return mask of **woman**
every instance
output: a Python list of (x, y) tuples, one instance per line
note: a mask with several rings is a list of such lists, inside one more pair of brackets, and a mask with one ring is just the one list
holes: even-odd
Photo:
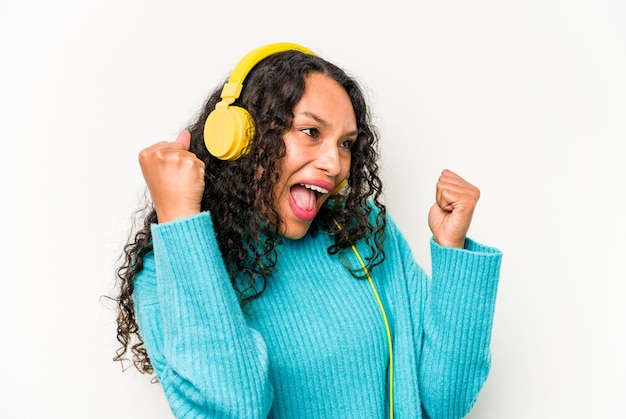
[(380, 198), (382, 185), (378, 172), (377, 138), (360, 87), (344, 71), (301, 47), (282, 47), (245, 70), (243, 89), (228, 100), (248, 111), (253, 124), (253, 141), (243, 147), (242, 155), (226, 161), (211, 155), (205, 145), (205, 122), (220, 101), (221, 88), (212, 93), (197, 120), (173, 142), (160, 142), (140, 151), (140, 164), (153, 203), (142, 228), (125, 248), (125, 264), (117, 271), (120, 280), (118, 339), (122, 345), (115, 359), (124, 360), (129, 351), (138, 370), (155, 372), (176, 417), (247, 418), (342, 417), (455, 418), (467, 415), (488, 375), (491, 328), (501, 256), (499, 251), (465, 238), (480, 191), (451, 171), (444, 170), (437, 184), (436, 201), (430, 212), (432, 280), (415, 262), (407, 242), (388, 215)]

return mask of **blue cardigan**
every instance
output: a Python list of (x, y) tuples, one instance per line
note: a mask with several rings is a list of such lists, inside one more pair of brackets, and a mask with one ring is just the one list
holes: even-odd
[[(341, 258), (357, 268), (359, 263), (350, 249), (331, 256), (327, 251), (333, 240), (324, 232), (297, 240), (287, 240), (278, 247), (278, 264), (265, 292), (242, 311), (220, 254), (209, 212), (152, 227), (154, 250), (145, 256), (143, 269), (136, 278), (133, 297), (140, 332), (159, 380), (176, 418), (384, 418), (388, 413), (388, 355), (387, 337), (379, 309), (367, 280), (355, 279), (342, 264)], [(373, 269), (372, 276), (388, 312), (392, 330), (394, 365), (394, 409), (396, 418), (462, 418), (470, 411), (490, 369), (489, 347), (501, 258), (501, 252), (468, 239), (465, 249), (443, 248), (431, 240), (432, 279), (415, 263), (410, 247), (390, 218), (384, 241), (385, 261)]]

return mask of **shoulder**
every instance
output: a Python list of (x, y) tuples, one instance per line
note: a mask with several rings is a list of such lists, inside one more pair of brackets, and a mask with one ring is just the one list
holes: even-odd
[(375, 230), (378, 229), (381, 233), (382, 243), (386, 253), (391, 249), (396, 249), (396, 250), (408, 248), (408, 243), (404, 235), (385, 206), (379, 207), (372, 201), (368, 199), (367, 204), (369, 208), (369, 212), (368, 219), (370, 224)]

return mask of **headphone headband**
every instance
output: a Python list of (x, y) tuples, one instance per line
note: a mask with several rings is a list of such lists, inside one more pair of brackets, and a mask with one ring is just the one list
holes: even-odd
[(229, 106), (240, 96), (245, 78), (255, 65), (271, 55), (281, 52), (292, 50), (299, 51), (309, 55), (317, 55), (307, 48), (294, 43), (283, 42), (265, 45), (257, 48), (249, 52), (239, 61), (222, 90), (221, 95), (222, 100), (216, 106), (215, 110), (210, 114), (205, 123), (204, 137), (207, 148), (212, 155), (224, 160), (234, 160), (247, 153), (249, 145), (254, 135), (254, 122), (246, 110), (242, 108)]
[(303, 46), (293, 43), (282, 42), (262, 46), (255, 49), (246, 54), (238, 63), (232, 72), (229, 79), (228, 83), (238, 83), (242, 84), (248, 74), (257, 63), (271, 55), (281, 52), (292, 50), (300, 51), (309, 55), (316, 55), (314, 52)]

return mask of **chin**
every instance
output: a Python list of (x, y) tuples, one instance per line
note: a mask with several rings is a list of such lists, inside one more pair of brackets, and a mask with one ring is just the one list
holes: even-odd
[(308, 232), (310, 224), (306, 225), (302, 225), (298, 223), (299, 224), (293, 225), (287, 225), (282, 229), (281, 234), (285, 238), (293, 240), (298, 240), (304, 237)]

